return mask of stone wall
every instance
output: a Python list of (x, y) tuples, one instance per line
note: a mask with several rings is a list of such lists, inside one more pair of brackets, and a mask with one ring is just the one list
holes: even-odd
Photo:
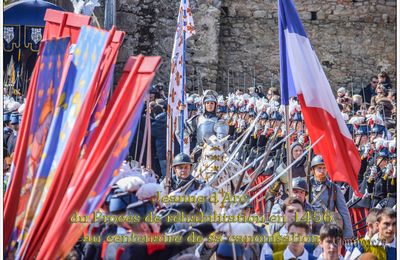
[[(196, 35), (189, 39), (187, 46), (187, 88), (191, 90), (210, 88), (225, 92), (237, 88), (247, 88), (254, 85), (261, 85), (265, 89), (271, 86), (279, 86), (279, 50), (277, 16), (277, 0), (191, 0), (190, 4), (193, 11)], [(329, 80), (334, 89), (344, 85), (350, 90), (352, 85), (355, 89), (369, 82), (369, 77), (385, 69), (393, 80), (396, 76), (396, 0), (295, 0), (296, 6), (306, 31)], [(118, 58), (117, 74), (119, 74), (128, 56), (142, 53), (148, 55), (161, 55), (164, 61), (154, 82), (162, 81), (167, 86), (169, 81), (170, 61), (173, 44), (179, 0), (115, 0), (117, 8), (117, 28), (127, 33)], [(100, 0), (102, 6), (95, 11), (101, 25), (103, 20), (104, 0)]]

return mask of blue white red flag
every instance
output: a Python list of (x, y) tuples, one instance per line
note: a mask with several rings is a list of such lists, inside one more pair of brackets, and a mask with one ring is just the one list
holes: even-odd
[(357, 178), (361, 163), (359, 154), (339, 109), (326, 76), (313, 49), (294, 6), (292, 0), (279, 0), (278, 16), (279, 20), (280, 52), (282, 104), (288, 104), (289, 97), (297, 95), (300, 103), (305, 122), (313, 143), (322, 136), (325, 136), (315, 147), (316, 152), (322, 155), (329, 174), (332, 180), (337, 181), (345, 182), (349, 184), (357, 195), (359, 195), (358, 189)]

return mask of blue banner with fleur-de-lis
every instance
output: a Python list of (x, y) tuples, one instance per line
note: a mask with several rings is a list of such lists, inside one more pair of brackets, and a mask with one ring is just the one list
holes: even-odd
[[(13, 232), (15, 237), (18, 237), (22, 228), (28, 203), (31, 193), (31, 189), (36, 176), (36, 171), (40, 161), (50, 125), (52, 121), (58, 92), (59, 90), (62, 72), (64, 63), (64, 59), (70, 39), (69, 37), (64, 38), (47, 40), (43, 44), (43, 49), (41, 54), (41, 62), (39, 66), (37, 85), (35, 89), (33, 110), (31, 118), (24, 118), (24, 120), (31, 120), (30, 129), (28, 129), (28, 146), (24, 161), (25, 163), (23, 172), (22, 185), (20, 196), (20, 201), (18, 205), (18, 213), (15, 232)], [(13, 175), (15, 169), (13, 166)]]
[(30, 202), (29, 208), (36, 209), (35, 217), (39, 214), (46, 195), (52, 183), (57, 167), (62, 167), (61, 159), (67, 144), (70, 138), (74, 138), (71, 133), (88, 93), (94, 79), (94, 76), (99, 68), (102, 56), (108, 39), (109, 33), (89, 26), (84, 26), (81, 29), (76, 45), (71, 48), (69, 59), (70, 59), (69, 67), (66, 68), (65, 83), (58, 99), (53, 119), (46, 142), (38, 170), (31, 197), (35, 197)]

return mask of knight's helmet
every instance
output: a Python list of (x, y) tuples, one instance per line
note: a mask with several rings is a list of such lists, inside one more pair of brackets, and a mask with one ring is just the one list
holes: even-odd
[(217, 105), (217, 101), (218, 93), (213, 90), (205, 90), (203, 96), (202, 104), (203, 103), (204, 104), (206, 102), (215, 102)]

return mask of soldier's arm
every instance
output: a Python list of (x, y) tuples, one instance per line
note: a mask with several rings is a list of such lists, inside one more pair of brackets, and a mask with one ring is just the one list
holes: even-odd
[(337, 209), (343, 220), (344, 226), (343, 230), (344, 234), (344, 238), (351, 238), (353, 237), (352, 224), (348, 208), (347, 207), (345, 199), (343, 194), (339, 188), (338, 185), (335, 184), (336, 191), (337, 195), (337, 200), (336, 205)]
[(367, 169), (368, 163), (368, 161), (366, 157), (364, 158), (363, 158), (361, 162), (361, 166), (358, 174), (358, 181), (359, 189), (361, 184), (364, 179), (365, 174)]

